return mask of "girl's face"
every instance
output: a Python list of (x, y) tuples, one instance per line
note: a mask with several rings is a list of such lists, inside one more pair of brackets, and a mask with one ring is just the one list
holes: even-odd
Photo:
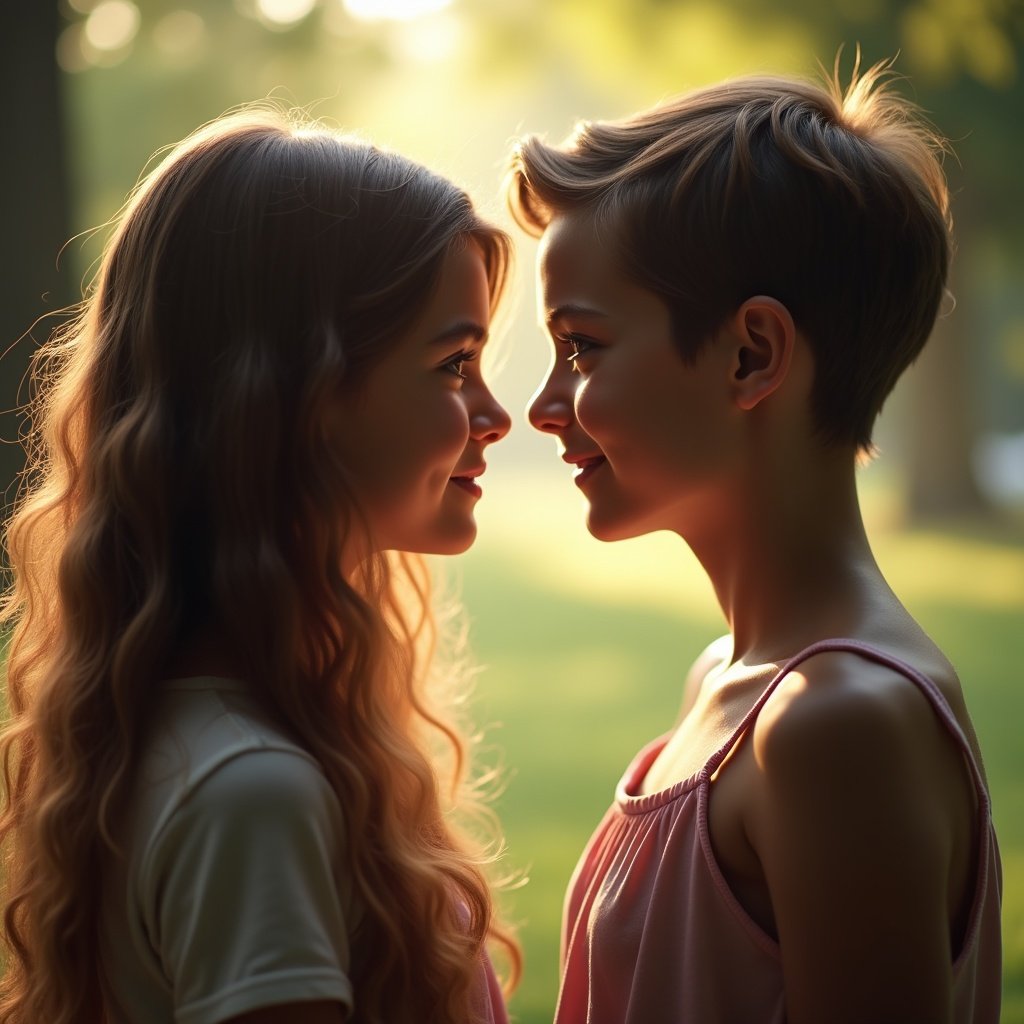
[(504, 437), (511, 425), (508, 415), (491, 394), (481, 375), (480, 356), (489, 328), (490, 302), (484, 258), (478, 245), (470, 243), (446, 255), (437, 287), (415, 323), (371, 371), (352, 400), (339, 409), (336, 424), (339, 449), (351, 472), (358, 498), (369, 519), (375, 549), (451, 555), (468, 549), (475, 537), (474, 507), (482, 492), (478, 478), (485, 468), (484, 453), (488, 445)]
[(542, 238), (538, 268), (543, 320), (554, 342), (550, 372), (527, 409), (532, 426), (558, 437), (563, 460), (577, 467), (575, 481), (588, 501), (588, 528), (598, 539), (617, 540), (667, 528), (685, 536), (695, 524), (694, 516), (709, 515), (711, 487), (727, 463), (731, 436), (726, 347), (710, 343), (693, 367), (685, 365), (673, 341), (669, 309), (656, 294), (633, 283), (615, 266), (608, 240), (600, 235), (586, 210), (555, 217)]

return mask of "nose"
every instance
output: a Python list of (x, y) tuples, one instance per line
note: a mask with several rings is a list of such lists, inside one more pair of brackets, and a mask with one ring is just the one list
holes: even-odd
[(552, 371), (531, 399), (527, 407), (527, 417), (531, 425), (538, 431), (557, 434), (570, 426), (574, 419), (574, 398), (572, 390), (565, 386), (564, 375)]
[(484, 444), (490, 444), (500, 440), (507, 435), (511, 427), (511, 417), (486, 386), (481, 385), (478, 398), (475, 402), (470, 414), (470, 434), (473, 439)]

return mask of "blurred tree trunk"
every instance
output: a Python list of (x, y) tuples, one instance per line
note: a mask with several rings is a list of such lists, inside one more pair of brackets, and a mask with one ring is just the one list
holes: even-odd
[(907, 514), (912, 519), (932, 519), (984, 512), (987, 506), (976, 484), (971, 465), (972, 446), (975, 433), (966, 384), (970, 377), (963, 331), (952, 329), (948, 321), (941, 321), (907, 381)]
[(0, 95), (5, 96), (4, 117), (5, 158), (0, 165), (0, 223), (4, 224), (6, 261), (0, 276), (0, 426), (0, 490), (6, 507), (14, 497), (16, 477), (23, 464), (23, 452), (17, 441), (21, 417), (15, 409), (28, 398), (24, 378), (31, 354), (52, 328), (54, 321), (48, 318), (29, 332), (40, 317), (69, 303), (71, 293), (67, 260), (58, 268), (57, 254), (69, 235), (69, 203), (64, 140), (64, 124), (60, 74), (54, 57), (60, 21), (56, 0), (21, 0), (6, 12), (0, 38)]
[[(972, 465), (972, 449), (978, 433), (974, 396), (975, 362), (980, 356), (977, 346), (971, 346), (974, 329), (969, 274), (954, 260), (950, 283), (956, 306), (950, 313), (950, 301), (945, 299), (938, 322), (921, 356), (906, 376), (906, 425), (907, 515), (912, 519), (932, 519), (985, 513), (991, 511), (977, 484)], [(963, 194), (958, 197), (956, 233), (959, 253), (971, 252), (967, 239), (971, 220), (962, 208)]]

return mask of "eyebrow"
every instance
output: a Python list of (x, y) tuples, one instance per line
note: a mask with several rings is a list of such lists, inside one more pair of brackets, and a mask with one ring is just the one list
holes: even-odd
[(548, 311), (545, 318), (547, 324), (551, 324), (561, 319), (572, 316), (606, 318), (607, 314), (597, 309), (569, 302)]
[(474, 321), (461, 321), (450, 326), (431, 339), (429, 345), (435, 345), (451, 342), (455, 340), (464, 338), (476, 343), (482, 343), (487, 340), (488, 330)]

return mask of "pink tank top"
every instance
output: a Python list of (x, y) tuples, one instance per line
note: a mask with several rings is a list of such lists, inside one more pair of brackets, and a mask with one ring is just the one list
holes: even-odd
[(955, 1024), (998, 1024), (1001, 980), (1000, 925), (1001, 872), (987, 790), (970, 746), (940, 691), (932, 681), (907, 664), (875, 648), (850, 640), (828, 640), (812, 645), (784, 664), (734, 733), (696, 775), (661, 792), (639, 796), (633, 794), (668, 738), (664, 736), (639, 752), (617, 787), (616, 799), (587, 845), (568, 888), (563, 935), (563, 976), (555, 1024), (783, 1024), (787, 1016), (778, 943), (749, 917), (732, 893), (718, 865), (708, 836), (709, 780), (787, 673), (806, 659), (823, 651), (849, 651), (894, 669), (919, 688), (964, 755), (978, 799), (978, 845), (976, 890), (963, 945), (953, 965)]

